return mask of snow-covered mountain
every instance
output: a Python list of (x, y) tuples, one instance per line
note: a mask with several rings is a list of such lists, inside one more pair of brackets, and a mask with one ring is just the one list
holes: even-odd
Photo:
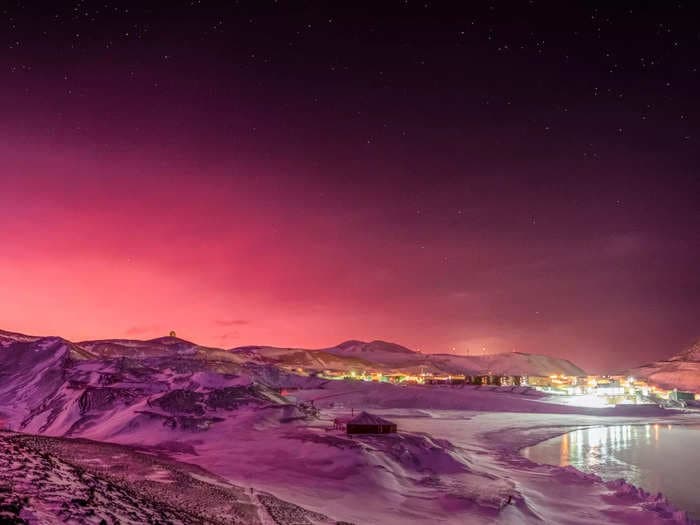
[(77, 343), (78, 346), (89, 351), (98, 356), (103, 357), (130, 357), (135, 358), (182, 354), (195, 354), (200, 347), (194, 343), (175, 337), (168, 336), (144, 341), (138, 340), (118, 339), (114, 339), (90, 341), (84, 341)]
[[(144, 341), (116, 339), (74, 343), (59, 337), (39, 337), (0, 331), (0, 416), (11, 429), (54, 435), (88, 435), (98, 439), (110, 439), (138, 428), (204, 429), (229, 417), (231, 412), (246, 406), (285, 407), (287, 402), (275, 392), (278, 388), (321, 386), (324, 380), (293, 373), (297, 367), (307, 371), (338, 370), (369, 370), (477, 374), (481, 373), (543, 375), (558, 373), (584, 375), (583, 371), (568, 361), (545, 356), (514, 353), (479, 356), (433, 355), (416, 352), (396, 344), (380, 341), (348, 341), (331, 348), (317, 350), (265, 347), (245, 347), (229, 350), (204, 347), (175, 337), (166, 337)], [(288, 408), (279, 412), (285, 418), (294, 416)], [(681, 367), (682, 360), (672, 363)]]
[(404, 367), (422, 363), (426, 360), (424, 355), (397, 344), (388, 342), (375, 340), (370, 342), (364, 342), (355, 340), (351, 340), (342, 343), (336, 346), (325, 350), (326, 353), (339, 356), (361, 359), (372, 364), (388, 367)]
[(415, 372), (420, 371), (439, 373), (464, 374), (481, 374), (542, 375), (561, 374), (582, 376), (586, 374), (582, 369), (567, 360), (549, 356), (516, 352), (473, 356), (463, 356), (452, 354), (424, 354), (393, 343), (381, 341), (374, 341), (367, 343), (359, 341), (347, 341), (333, 348), (323, 350), (327, 353), (347, 357), (356, 357), (385, 370), (402, 370)]
[(509, 352), (474, 356), (460, 356), (448, 354), (435, 354), (429, 356), (428, 361), (434, 368), (450, 373), (485, 373), (512, 375), (547, 376), (554, 374), (561, 374), (573, 376), (585, 376), (586, 372), (569, 360), (543, 355), (518, 352)]
[(628, 370), (628, 374), (635, 377), (644, 378), (657, 385), (668, 388), (675, 388), (695, 392), (700, 392), (700, 340), (688, 349), (666, 360), (662, 360), (647, 364)]
[(37, 340), (41, 338), (40, 336), (34, 336), (13, 332), (2, 330), (0, 330), (0, 346), (4, 346), (16, 342), (32, 342)]
[(425, 372), (476, 375), (481, 374), (537, 375), (541, 376), (560, 374), (582, 376), (587, 374), (581, 368), (567, 360), (549, 356), (516, 352), (475, 356), (462, 356), (451, 354), (423, 354), (394, 343), (376, 340), (369, 342), (350, 340), (333, 347), (318, 350), (265, 347), (245, 347), (234, 349), (233, 352), (250, 360), (270, 363), (281, 366), (321, 370), (327, 369), (342, 370), (357, 370), (400, 371), (414, 373)]
[(322, 350), (315, 350), (296, 348), (284, 348), (264, 346), (248, 346), (231, 349), (231, 352), (245, 361), (250, 362), (269, 364), (291, 368), (297, 367), (307, 370), (359, 370), (372, 367), (373, 363), (357, 357), (338, 355)]
[(114, 340), (89, 342), (77, 344), (58, 337), (38, 337), (2, 332), (0, 336), (0, 418), (8, 428), (28, 432), (64, 436), (89, 434), (100, 439), (107, 439), (143, 427), (201, 429), (225, 418), (228, 412), (244, 406), (287, 406), (287, 401), (276, 393), (275, 388), (322, 382), (313, 378), (296, 376), (270, 365), (245, 362), (241, 357), (228, 351), (204, 348), (176, 338), (164, 338), (147, 341)]

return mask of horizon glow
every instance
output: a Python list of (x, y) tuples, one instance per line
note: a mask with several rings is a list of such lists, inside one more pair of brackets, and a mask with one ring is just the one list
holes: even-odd
[[(19, 45), (8, 50), (8, 67), (0, 73), (0, 274), (0, 329), (42, 335), (56, 334), (73, 340), (126, 337), (146, 339), (170, 333), (206, 345), (226, 348), (252, 344), (323, 349), (349, 339), (392, 341), (423, 352), (482, 353), (521, 351), (567, 358), (591, 372), (628, 367), (675, 354), (699, 336), (700, 289), (696, 111), (697, 77), (686, 68), (681, 54), (664, 57), (678, 72), (667, 86), (668, 70), (624, 70), (612, 79), (600, 63), (600, 47), (615, 45), (615, 37), (584, 31), (575, 43), (560, 34), (557, 14), (541, 14), (550, 54), (497, 52), (479, 33), (459, 39), (461, 25), (482, 14), (463, 13), (447, 39), (445, 16), (422, 12), (368, 22), (364, 13), (308, 13), (279, 11), (237, 16), (232, 5), (220, 13), (174, 8), (171, 17), (133, 10), (153, 30), (127, 38), (128, 19), (98, 17), (94, 24), (68, 18), (64, 26), (30, 12), (15, 14)], [(495, 13), (492, 23), (513, 41), (530, 38), (526, 15), (516, 23)], [(615, 58), (625, 64), (653, 54), (655, 43), (639, 40)], [(643, 11), (624, 31), (632, 37), (647, 26)], [(378, 25), (382, 40), (354, 31)], [(204, 31), (221, 17), (228, 25), (218, 33)], [(565, 64), (554, 61), (560, 48), (569, 49)], [(565, 16), (583, 16), (571, 6)], [(301, 38), (297, 28), (312, 26)], [(51, 46), (41, 34), (51, 32)]]

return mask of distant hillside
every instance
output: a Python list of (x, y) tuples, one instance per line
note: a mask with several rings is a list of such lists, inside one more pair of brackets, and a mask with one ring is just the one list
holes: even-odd
[(20, 341), (23, 342), (30, 342), (35, 341), (42, 338), (39, 336), (34, 336), (17, 333), (3, 330), (0, 330), (0, 345), (4, 345)]
[(200, 347), (194, 343), (174, 337), (163, 337), (154, 339), (142, 341), (142, 340), (113, 339), (89, 341), (83, 341), (76, 344), (100, 357), (142, 357), (185, 354), (195, 354)]
[(637, 377), (644, 378), (653, 383), (663, 387), (696, 392), (700, 392), (700, 340), (688, 349), (666, 360), (657, 361), (628, 370), (628, 374)]
[(338, 346), (323, 350), (327, 353), (338, 356), (358, 358), (377, 365), (392, 367), (403, 367), (421, 363), (425, 361), (424, 355), (394, 343), (379, 341), (365, 342), (352, 340), (339, 344)]
[(587, 372), (568, 360), (544, 355), (516, 352), (483, 355), (479, 356), (459, 356), (447, 354), (436, 354), (429, 356), (428, 362), (434, 367), (448, 373), (464, 373), (470, 371), (477, 373), (508, 374), (513, 375), (549, 376), (555, 374), (561, 374), (573, 376), (585, 376)]
[[(568, 360), (542, 355), (517, 352), (476, 356), (463, 356), (451, 354), (424, 354), (394, 343), (376, 340), (369, 342), (350, 340), (329, 348), (319, 349), (287, 348), (264, 346), (247, 346), (227, 350), (201, 346), (189, 341), (174, 337), (163, 337), (147, 340), (115, 339), (84, 341), (74, 343), (61, 338), (32, 336), (0, 330), (0, 347), (12, 345), (16, 349), (25, 344), (40, 348), (45, 345), (59, 344), (65, 347), (65, 357), (76, 360), (128, 358), (135, 359), (160, 358), (191, 358), (219, 364), (225, 368), (232, 365), (271, 365), (288, 369), (300, 368), (306, 371), (399, 371), (413, 373), (483, 374), (544, 375), (559, 374), (584, 376), (586, 372)], [(669, 361), (689, 359), (679, 356)]]
[(581, 376), (587, 374), (584, 370), (567, 360), (541, 355), (521, 353), (506, 353), (477, 356), (462, 356), (450, 354), (425, 354), (411, 350), (398, 344), (377, 340), (369, 342), (350, 340), (330, 348), (316, 350), (266, 347), (245, 347), (234, 349), (234, 353), (245, 356), (246, 360), (251, 360), (289, 367), (320, 370), (328, 369), (339, 370), (376, 370), (385, 372), (400, 371), (412, 373), (426, 372), (431, 373), (465, 374), (469, 375), (482, 374), (543, 375), (562, 374)]
[(359, 371), (373, 367), (373, 363), (357, 357), (338, 355), (322, 350), (315, 350), (295, 348), (284, 348), (261, 346), (248, 346), (231, 349), (231, 352), (245, 361), (263, 364), (272, 364), (289, 368), (303, 368), (307, 370), (355, 370)]

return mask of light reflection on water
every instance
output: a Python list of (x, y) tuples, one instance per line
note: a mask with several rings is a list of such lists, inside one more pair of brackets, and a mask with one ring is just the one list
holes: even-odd
[(565, 466), (571, 465), (583, 471), (596, 473), (606, 480), (622, 478), (652, 493), (663, 492), (674, 505), (689, 512), (695, 519), (700, 518), (700, 490), (697, 485), (700, 478), (700, 426), (686, 426), (666, 424), (648, 424), (644, 425), (624, 425), (605, 427), (596, 427), (578, 430), (522, 450), (524, 456), (537, 463)]

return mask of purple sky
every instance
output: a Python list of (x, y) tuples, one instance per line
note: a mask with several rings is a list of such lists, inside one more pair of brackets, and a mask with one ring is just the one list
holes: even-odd
[(252, 344), (322, 347), (350, 338), (391, 340), (430, 352), (474, 353), (519, 350), (568, 357), (591, 371), (634, 365), (673, 354), (700, 335), (700, 227), (698, 167), (698, 36), (691, 9), (674, 6), (648, 10), (518, 2), (483, 2), (455, 11), (419, 1), (370, 9), (253, 2), (223, 8), (211, 3), (176, 3), (171, 9), (123, 8), (85, 1), (84, 7), (9, 8), (2, 32), (6, 44), (0, 76), (0, 207), (3, 219), (0, 231), (0, 325), (5, 329), (80, 338), (159, 336), (174, 328), (185, 338), (224, 347)]

